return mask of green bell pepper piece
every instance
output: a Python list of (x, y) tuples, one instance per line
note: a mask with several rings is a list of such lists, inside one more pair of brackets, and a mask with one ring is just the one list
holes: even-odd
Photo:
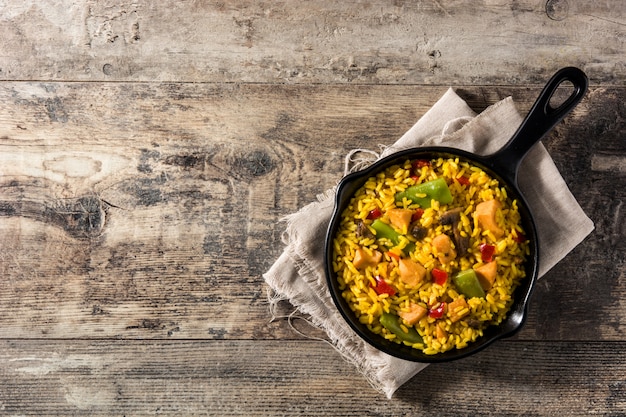
[(460, 293), (464, 294), (468, 298), (476, 297), (483, 298), (485, 297), (485, 293), (475, 272), (472, 268), (467, 270), (461, 271), (453, 276), (453, 281)]
[[(395, 247), (397, 245), (400, 243), (400, 238), (401, 234), (397, 233), (393, 228), (393, 227), (385, 223), (380, 220), (376, 219), (371, 224), (372, 228), (376, 231), (376, 239), (384, 238), (389, 239)], [(405, 254), (409, 253), (414, 250), (415, 244), (411, 242), (404, 247), (403, 251)]]
[[(443, 204), (448, 204), (452, 202), (452, 196), (444, 178), (437, 178), (437, 179), (409, 187), (405, 191), (397, 193), (395, 196), (395, 202), (401, 202), (405, 197), (423, 208), (431, 208), (431, 200), (436, 200)], [(420, 196), (425, 194), (425, 197)]]
[(400, 325), (399, 317), (393, 314), (389, 313), (383, 313), (380, 318), (381, 324), (388, 330), (397, 336), (400, 340), (405, 341), (411, 344), (419, 343), (423, 343), (423, 339), (416, 330), (416, 329), (412, 327), (408, 327), (408, 333), (404, 332)]

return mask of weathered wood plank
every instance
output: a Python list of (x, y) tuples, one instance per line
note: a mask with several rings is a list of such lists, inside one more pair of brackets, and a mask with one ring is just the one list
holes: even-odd
[[(366, 90), (342, 101), (341, 89), (317, 96), (314, 88), (284, 90), (277, 86), (148, 85), (39, 84), (16, 83), (4, 89), (2, 143), (2, 231), (7, 238), (1, 244), (3, 271), (10, 279), (3, 289), (4, 335), (63, 337), (68, 332), (98, 337), (128, 335), (162, 337), (173, 334), (189, 337), (251, 336), (267, 326), (268, 317), (260, 277), (282, 248), (276, 223), (279, 216), (295, 210), (336, 181), (344, 150), (328, 144), (346, 126), (377, 115), (370, 111), (374, 98)], [(317, 140), (308, 127), (324, 124), (324, 140)], [(340, 117), (346, 106), (354, 107), (352, 117)], [(416, 116), (406, 107), (400, 111), (408, 121)], [(351, 137), (342, 147), (354, 147), (360, 138)], [(382, 122), (382, 128), (400, 130), (388, 122)], [(196, 318), (181, 322), (180, 318), (190, 314)], [(282, 102), (278, 108), (267, 104), (275, 100)]]
[[(178, 84), (38, 83), (7, 82), (0, 85), (0, 250), (0, 337), (43, 338), (103, 337), (144, 338), (226, 338), (233, 339), (296, 337), (285, 323), (270, 323), (261, 275), (282, 251), (280, 218), (312, 201), (341, 177), (344, 153), (358, 146), (373, 149), (398, 137), (445, 92), (445, 88), (418, 86), (323, 86)], [(519, 338), (538, 340), (623, 340), (626, 327), (623, 206), (625, 177), (621, 171), (593, 163), (599, 157), (623, 158), (626, 89), (596, 87), (546, 142), (574, 195), (596, 223), (596, 231), (540, 283), (532, 301), (529, 322)], [(458, 91), (478, 110), (511, 94), (525, 112), (538, 94), (538, 88), (490, 87), (463, 87)]]
[(0, 409), (4, 415), (99, 415), (104, 416), (187, 415), (242, 416), (396, 416), (401, 415), (478, 416), (527, 415), (539, 416), (622, 415), (626, 412), (626, 363), (621, 353), (626, 347), (624, 342), (600, 343), (533, 343), (511, 342), (493, 346), (475, 356), (453, 363), (430, 366), (398, 390), (392, 401), (372, 389), (364, 379), (329, 346), (320, 342), (294, 341), (191, 341), (187, 342), (147, 341), (73, 341), (2, 340), (0, 345)]
[(539, 84), (560, 66), (575, 65), (585, 68), (594, 83), (624, 85), (626, 70), (624, 65), (626, 4), (619, 0), (600, 2), (555, 2), (568, 9), (548, 10), (546, 1), (524, 0), (512, 2), (502, 0), (468, 3), (457, 0), (376, 2), (289, 1), (273, 3), (251, 1), (223, 2), (137, 1), (121, 3), (115, 1), (67, 0), (45, 4), (35, 1), (10, 0), (0, 5), (0, 37), (3, 41), (3, 52), (0, 58), (0, 80), (62, 80), (169, 81), (416, 84)]

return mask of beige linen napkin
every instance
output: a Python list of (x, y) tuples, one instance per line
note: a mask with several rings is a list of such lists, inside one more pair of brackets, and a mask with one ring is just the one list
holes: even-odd
[[(267, 284), (271, 311), (280, 300), (287, 300), (314, 325), (325, 331), (331, 344), (366, 377), (372, 386), (390, 398), (399, 387), (428, 365), (395, 358), (375, 349), (358, 337), (340, 315), (331, 298), (324, 273), (324, 238), (333, 210), (335, 189), (331, 189), (318, 197), (318, 201), (309, 204), (296, 213), (286, 216), (286, 230), (283, 238), (286, 248), (270, 269), (263, 275)], [(376, 159), (405, 148), (432, 145), (449, 146), (485, 155), (500, 149), (516, 131), (522, 120), (510, 96), (491, 106), (478, 115), (450, 88), (432, 108), (417, 121), (415, 125), (391, 146), (383, 148), (380, 154), (370, 151), (350, 153), (346, 159), (346, 172), (362, 168)], [(543, 275), (585, 238), (595, 227), (577, 203), (543, 145), (539, 142), (528, 153), (521, 164), (518, 175), (519, 186), (526, 197), (537, 224), (540, 253), (539, 277)], [(371, 157), (365, 160), (356, 158), (358, 154)]]

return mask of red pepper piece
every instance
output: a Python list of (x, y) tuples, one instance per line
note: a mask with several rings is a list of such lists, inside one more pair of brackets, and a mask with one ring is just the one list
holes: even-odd
[(422, 167), (429, 166), (431, 165), (430, 162), (431, 161), (420, 159), (412, 162), (412, 164), (413, 172), (417, 175), (419, 175)]
[(463, 176), (459, 177), (454, 179), (460, 184), (464, 186), (466, 186), (470, 185), (470, 182), (468, 178)]
[(479, 248), (481, 254), (481, 258), (483, 262), (490, 262), (493, 260), (493, 256), (495, 252), (495, 246), (493, 245), (485, 244), (481, 244)]
[(514, 239), (515, 242), (520, 243), (524, 243), (527, 239), (525, 235), (521, 233), (517, 232), (517, 236)]
[(396, 290), (391, 286), (385, 282), (383, 278), (380, 276), (376, 276), (375, 279), (376, 283), (376, 287), (373, 287), (375, 292), (379, 295), (383, 294), (387, 294), (390, 296), (392, 296), (396, 294)]
[(400, 260), (400, 256), (397, 254), (393, 252), (389, 251), (386, 253), (392, 258), (397, 260), (398, 261)]
[(447, 280), (448, 276), (447, 272), (443, 270), (436, 268), (435, 268), (431, 271), (432, 279), (433, 277), (433, 282), (439, 285), (444, 285)]
[(368, 213), (367, 218), (367, 219), (374, 220), (382, 216), (382, 212), (381, 211), (379, 208), (375, 208)]
[(424, 210), (420, 208), (418, 208), (413, 214), (411, 220), (411, 222), (414, 222), (420, 220), (424, 212)]
[(432, 309), (430, 309), (428, 313), (429, 317), (437, 319), (442, 318), (445, 313), (446, 302), (441, 302), (436, 308)]
[(414, 169), (421, 168), (425, 166), (430, 166), (430, 161), (428, 160), (423, 159), (420, 159), (413, 161), (412, 165)]

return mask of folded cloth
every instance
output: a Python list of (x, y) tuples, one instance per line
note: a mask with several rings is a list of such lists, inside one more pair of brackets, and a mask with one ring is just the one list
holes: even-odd
[[(324, 238), (333, 211), (335, 187), (318, 196), (318, 201), (310, 203), (299, 211), (285, 217), (286, 227), (283, 239), (286, 246), (283, 253), (263, 276), (267, 284), (271, 310), (280, 300), (288, 300), (298, 313), (303, 314), (309, 322), (326, 332), (329, 341), (347, 361), (353, 364), (375, 388), (390, 398), (398, 388), (428, 365), (395, 358), (372, 347), (357, 336), (341, 316), (333, 302), (327, 286), (324, 270)], [(462, 149), (482, 155), (490, 154), (501, 148), (513, 135), (523, 120), (510, 96), (491, 106), (478, 115), (450, 88), (431, 109), (426, 113), (399, 139), (391, 146), (382, 148), (380, 154), (370, 151), (350, 153), (346, 159), (346, 173), (363, 167), (377, 159), (409, 147), (439, 145)], [(540, 254), (539, 277), (543, 275), (584, 239), (595, 227), (574, 198), (544, 146), (540, 141), (530, 150), (519, 167), (518, 182), (537, 223)], [(369, 159), (357, 159), (358, 155), (370, 155)]]

